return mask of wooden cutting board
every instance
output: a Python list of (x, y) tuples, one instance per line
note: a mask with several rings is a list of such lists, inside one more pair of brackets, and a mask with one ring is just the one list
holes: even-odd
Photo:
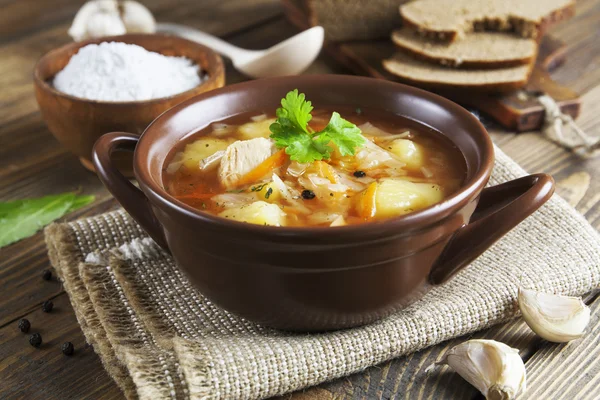
[[(565, 43), (546, 35), (541, 43), (537, 61), (528, 84), (519, 91), (501, 94), (485, 94), (461, 91), (441, 91), (437, 93), (468, 107), (478, 110), (507, 128), (519, 132), (540, 129), (543, 123), (544, 110), (537, 100), (537, 96), (542, 93), (550, 95), (558, 104), (563, 112), (575, 118), (579, 115), (581, 102), (576, 92), (553, 81), (549, 73), (565, 61)], [(391, 56), (396, 50), (391, 40), (371, 40), (369, 41), (326, 42), (324, 47), (330, 56), (357, 74), (369, 76), (381, 79), (395, 80), (397, 79), (382, 68), (381, 61)], [(297, 0), (281, 0), (288, 19), (301, 29), (307, 29), (310, 25), (306, 12), (299, 6)]]

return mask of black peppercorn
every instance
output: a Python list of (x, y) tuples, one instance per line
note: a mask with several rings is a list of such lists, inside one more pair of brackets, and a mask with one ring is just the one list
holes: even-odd
[(42, 342), (42, 338), (40, 334), (39, 333), (35, 333), (31, 335), (29, 339), (29, 343), (34, 347), (38, 348), (41, 346)]
[(308, 200), (313, 199), (316, 197), (315, 193), (311, 190), (310, 190), (306, 189), (308, 190), (303, 190), (301, 194), (303, 198)]
[(47, 281), (51, 280), (52, 276), (52, 274), (51, 270), (47, 269), (45, 269), (42, 274), (42, 278)]
[(29, 331), (30, 327), (31, 326), (29, 321), (28, 320), (23, 318), (24, 319), (20, 319), (18, 325), (20, 331), (24, 333), (26, 333)]
[(53, 302), (49, 300), (46, 300), (42, 305), (42, 311), (48, 313), (49, 313), (52, 311), (53, 307)]
[(364, 171), (358, 170), (353, 173), (354, 176), (358, 178), (361, 178), (366, 176), (366, 173)]
[(70, 342), (66, 342), (62, 344), (61, 349), (63, 353), (64, 354), (68, 356), (72, 355), (74, 352), (74, 345)]

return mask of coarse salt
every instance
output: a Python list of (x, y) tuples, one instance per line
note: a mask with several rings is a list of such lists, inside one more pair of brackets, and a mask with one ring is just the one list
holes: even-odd
[(139, 101), (166, 97), (187, 91), (199, 85), (202, 80), (200, 74), (199, 66), (187, 58), (166, 56), (155, 52), (148, 51), (140, 46), (118, 42), (103, 42), (98, 45), (92, 44), (82, 47), (70, 60), (66, 67), (55, 76), (53, 84), (56, 89), (70, 95), (91, 100), (110, 101)]

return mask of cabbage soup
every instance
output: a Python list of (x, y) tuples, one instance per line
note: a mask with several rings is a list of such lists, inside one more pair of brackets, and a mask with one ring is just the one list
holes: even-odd
[(240, 222), (277, 226), (340, 226), (380, 221), (418, 211), (442, 201), (460, 188), (466, 176), (465, 161), (457, 148), (441, 134), (404, 118), (380, 111), (339, 107), (332, 109), (314, 108), (305, 96), (295, 90), (287, 94), (276, 114), (241, 115), (216, 123), (188, 137), (175, 148), (166, 160), (163, 172), (164, 187), (169, 194), (197, 210)]

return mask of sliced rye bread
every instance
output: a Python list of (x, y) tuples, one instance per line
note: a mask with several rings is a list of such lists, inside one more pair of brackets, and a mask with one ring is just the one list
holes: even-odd
[(537, 52), (537, 41), (530, 38), (523, 38), (505, 33), (495, 32), (473, 32), (466, 35), (463, 39), (448, 43), (429, 39), (418, 35), (411, 29), (406, 27), (393, 31), (391, 37), (392, 41), (401, 49), (419, 59), (447, 66), (466, 68), (482, 68), (480, 69), (506, 67), (527, 64), (533, 61)]
[(371, 0), (367, 1), (359, 0), (293, 0), (297, 4), (303, 4), (308, 11), (311, 25), (320, 25), (324, 27), (327, 39), (331, 41), (337, 41), (361, 39), (388, 38), (392, 30), (401, 25), (401, 20), (398, 15), (398, 7), (409, 0)]
[(464, 36), (466, 32), (487, 30), (496, 31), (513, 31), (523, 37), (529, 37), (536, 38), (548, 25), (568, 18), (574, 15), (575, 0), (416, 0), (400, 6), (400, 13), (404, 25), (413, 28), (422, 35), (440, 40), (446, 40), (451, 41)]
[(415, 86), (438, 90), (473, 90), (483, 92), (504, 92), (518, 89), (526, 85), (535, 63), (533, 59), (529, 64), (495, 69), (472, 69), (468, 70), (444, 67), (438, 64), (434, 64), (415, 59), (407, 53), (399, 52), (389, 59), (383, 60), (383, 67), (400, 80)]

